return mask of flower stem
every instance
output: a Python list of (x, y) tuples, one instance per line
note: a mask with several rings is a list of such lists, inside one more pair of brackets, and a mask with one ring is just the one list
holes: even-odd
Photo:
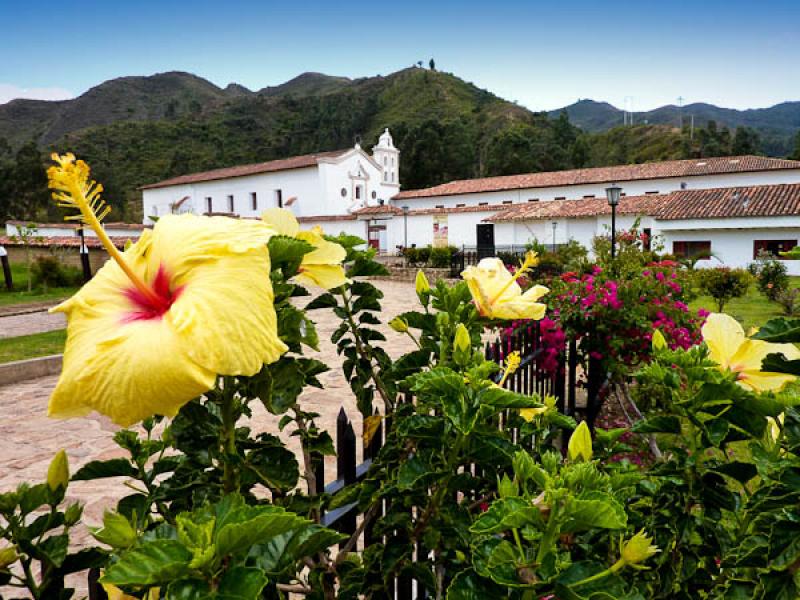
[(236, 419), (235, 412), (235, 403), (232, 378), (225, 377), (224, 387), (222, 391), (220, 408), (222, 424), (220, 434), (223, 468), (223, 493), (228, 494), (238, 491), (239, 487), (239, 476), (238, 469), (231, 460), (237, 455), (235, 432)]

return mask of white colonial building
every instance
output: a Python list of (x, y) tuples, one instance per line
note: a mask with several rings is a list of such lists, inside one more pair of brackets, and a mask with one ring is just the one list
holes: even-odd
[(390, 199), (399, 192), (399, 151), (394, 144), (388, 128), (380, 137), (370, 156), (358, 144), (352, 149), (319, 153), (180, 176), (142, 187), (144, 223), (153, 223), (155, 218), (169, 213), (222, 214), (244, 217), (259, 217), (266, 208), (279, 207), (290, 209), (306, 226), (321, 225), (328, 231), (344, 231), (373, 239), (376, 246), (384, 247), (388, 244), (385, 228), (376, 227), (368, 231), (366, 220), (358, 221), (357, 210), (370, 206), (388, 205)]
[[(573, 239), (590, 248), (593, 237), (609, 233), (610, 213), (605, 188), (615, 183), (622, 187), (622, 200), (618, 208), (617, 228), (626, 229), (639, 219), (641, 228), (662, 241), (666, 251), (684, 255), (712, 254), (704, 264), (747, 265), (761, 248), (772, 251), (788, 250), (800, 242), (800, 161), (751, 156), (694, 159), (462, 180), (418, 190), (400, 191), (398, 152), (387, 129), (369, 156), (360, 147), (181, 176), (143, 187), (145, 223), (166, 213), (190, 211), (199, 214), (228, 214), (255, 218), (266, 208), (280, 206), (293, 211), (306, 226), (320, 225), (329, 234), (344, 232), (357, 234), (382, 251), (391, 252), (405, 245), (440, 245), (493, 247), (524, 244), (534, 238), (546, 244), (561, 244)], [(787, 261), (791, 273), (800, 274), (800, 261)]]

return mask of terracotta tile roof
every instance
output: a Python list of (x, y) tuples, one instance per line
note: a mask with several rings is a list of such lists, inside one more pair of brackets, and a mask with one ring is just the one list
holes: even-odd
[[(29, 245), (32, 247), (69, 247), (80, 248), (80, 238), (77, 236), (48, 236), (31, 240)], [(13, 237), (5, 236), (0, 236), (0, 246), (17, 247), (25, 246), (20, 240)], [(110, 238), (117, 248), (123, 249), (128, 240), (135, 242), (135, 238), (122, 237), (118, 236)], [(85, 239), (86, 246), (91, 249), (99, 249), (103, 247), (98, 238), (86, 236)]]
[(790, 184), (767, 185), (733, 188), (697, 189), (677, 191), (669, 195), (669, 200), (656, 211), (655, 216), (660, 220), (703, 219), (716, 218), (793, 216), (800, 215), (800, 184)]
[[(118, 230), (142, 231), (147, 226), (135, 223), (111, 222), (104, 222), (105, 229)], [(57, 222), (55, 223), (34, 223), (37, 229), (50, 228), (64, 228), (76, 230), (82, 227), (76, 223), (66, 222)], [(19, 220), (10, 220), (5, 223), (17, 226), (27, 226), (31, 224), (31, 221)]]
[(163, 187), (244, 176), (262, 173), (280, 171), (315, 166), (321, 158), (335, 158), (351, 150), (349, 149), (332, 151), (315, 153), (259, 163), (231, 167), (184, 175), (143, 186), (139, 189), (150, 189)]
[(666, 161), (638, 164), (568, 170), (514, 175), (455, 181), (424, 189), (403, 191), (393, 197), (397, 200), (509, 190), (610, 182), (620, 182), (663, 178), (686, 177), (715, 174), (785, 169), (800, 169), (800, 161), (745, 155), (740, 156)]
[(302, 223), (313, 222), (326, 222), (349, 221), (354, 221), (358, 218), (352, 214), (348, 215), (323, 215), (301, 216), (297, 217), (298, 222)]
[(384, 205), (367, 206), (354, 211), (352, 214), (358, 216), (381, 215), (402, 215), (403, 213), (402, 209), (388, 204), (382, 204)]
[(489, 204), (484, 205), (475, 205), (460, 207), (428, 208), (410, 209), (409, 216), (431, 215), (442, 214), (450, 214), (482, 212), (491, 212), (500, 210), (510, 208), (510, 205), (504, 204)]
[[(519, 203), (510, 206), (506, 205), (504, 209), (483, 221), (491, 222), (545, 220), (555, 218), (581, 218), (602, 215), (611, 213), (611, 209), (605, 198), (592, 199), (560, 200)], [(647, 195), (622, 197), (617, 208), (617, 214), (622, 215), (630, 214), (643, 215), (650, 215), (660, 208), (672, 196), (666, 195)]]

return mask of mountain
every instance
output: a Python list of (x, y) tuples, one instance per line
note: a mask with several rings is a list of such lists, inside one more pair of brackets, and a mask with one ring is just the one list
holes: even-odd
[[(783, 155), (790, 151), (793, 138), (800, 129), (800, 100), (778, 104), (767, 108), (741, 110), (725, 108), (705, 103), (694, 103), (679, 107), (675, 105), (667, 105), (648, 111), (633, 113), (633, 124), (667, 125), (680, 128), (681, 122), (688, 126), (693, 116), (695, 127), (705, 126), (709, 121), (715, 121), (718, 126), (733, 129), (739, 127), (749, 127), (755, 129), (760, 135), (764, 144), (764, 151), (770, 154)], [(623, 124), (623, 111), (606, 102), (599, 102), (591, 100), (581, 100), (571, 105), (551, 112), (550, 116), (556, 116), (565, 109), (572, 122), (587, 132), (605, 131)]]
[(258, 93), (262, 95), (275, 97), (282, 96), (290, 96), (301, 97), (331, 93), (338, 91), (353, 84), (353, 80), (346, 77), (329, 76), (321, 73), (311, 72), (306, 72), (278, 86), (262, 88)]
[(149, 76), (123, 77), (107, 81), (94, 87), (75, 99), (54, 102), (20, 99), (0, 105), (0, 138), (5, 138), (13, 144), (35, 139), (43, 146), (52, 143), (69, 133), (87, 128), (127, 121), (144, 121), (178, 117), (202, 112), (218, 105), (230, 98), (241, 96), (244, 92), (251, 93), (241, 86), (229, 86), (224, 90), (204, 79), (189, 73), (179, 72), (168, 72)]

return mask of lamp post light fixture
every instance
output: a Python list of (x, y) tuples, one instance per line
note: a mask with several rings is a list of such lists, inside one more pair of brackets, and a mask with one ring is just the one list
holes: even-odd
[(2, 264), (2, 268), (6, 287), (8, 291), (13, 291), (13, 285), (12, 272), (11, 272), (7, 250), (2, 246), (0, 246), (0, 261)]
[(556, 234), (557, 222), (553, 220), (552, 225), (553, 232), (552, 243), (552, 252), (555, 253), (556, 251)]
[(407, 221), (409, 210), (409, 206), (405, 205), (407, 206), (402, 206), (402, 210), (404, 218), (404, 248), (408, 248), (408, 232)]
[(622, 188), (613, 183), (611, 187), (606, 188), (606, 192), (607, 200), (612, 212), (611, 221), (611, 259), (615, 260), (616, 232), (616, 209), (620, 200)]

